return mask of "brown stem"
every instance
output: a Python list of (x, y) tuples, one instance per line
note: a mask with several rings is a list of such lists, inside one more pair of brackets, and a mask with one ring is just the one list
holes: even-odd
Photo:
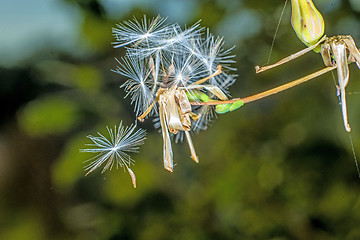
[(191, 105), (209, 105), (228, 104), (233, 103), (237, 101), (241, 100), (245, 103), (247, 103), (262, 99), (263, 98), (273, 95), (291, 88), (306, 82), (321, 75), (330, 71), (336, 68), (336, 66), (331, 66), (333, 67), (328, 67), (306, 76), (288, 83), (260, 93), (248, 97), (242, 98), (235, 98), (230, 100), (224, 101), (220, 101), (198, 102), (191, 102)]
[(209, 76), (199, 80), (189, 85), (189, 86), (198, 85), (202, 84), (203, 83), (209, 79), (218, 75), (222, 73), (222, 66), (220, 65), (218, 65), (215, 72)]
[(300, 51), (285, 58), (273, 64), (265, 66), (259, 67), (261, 66), (256, 66), (255, 69), (256, 69), (256, 73), (259, 73), (265, 71), (283, 64), (291, 61), (311, 51), (316, 48), (319, 44), (323, 43), (327, 38), (326, 36), (323, 36), (317, 43)]

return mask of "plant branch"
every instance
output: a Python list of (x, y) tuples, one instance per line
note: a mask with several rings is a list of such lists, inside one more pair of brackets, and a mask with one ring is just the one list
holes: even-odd
[(191, 105), (211, 105), (226, 104), (230, 104), (235, 102), (241, 100), (245, 103), (248, 103), (259, 100), (261, 99), (278, 93), (284, 91), (308, 81), (333, 70), (337, 67), (335, 66), (331, 66), (333, 67), (328, 67), (306, 76), (288, 83), (280, 86), (248, 97), (242, 98), (235, 98), (230, 100), (222, 101), (218, 101), (198, 102), (191, 102)]

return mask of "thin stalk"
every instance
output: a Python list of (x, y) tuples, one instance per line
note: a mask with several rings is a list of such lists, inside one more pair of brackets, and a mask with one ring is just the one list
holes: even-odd
[(190, 134), (188, 131), (185, 131), (185, 134), (187, 139), (191, 154), (192, 159), (197, 163), (199, 162), (199, 160), (194, 147)]
[(324, 35), (317, 43), (300, 51), (285, 58), (273, 64), (260, 67), (261, 66), (256, 66), (255, 69), (256, 69), (256, 73), (259, 73), (265, 71), (283, 64), (291, 61), (311, 51), (316, 48), (316, 47), (327, 39), (326, 35), (325, 37)]
[(202, 84), (203, 83), (209, 79), (218, 75), (222, 73), (222, 69), (221, 65), (218, 65), (215, 72), (209, 76), (199, 80), (189, 85), (189, 86), (198, 85)]
[(331, 66), (333, 67), (328, 67), (306, 76), (288, 83), (280, 86), (248, 97), (242, 98), (235, 98), (230, 100), (222, 101), (197, 102), (191, 102), (191, 105), (211, 105), (226, 104), (230, 104), (235, 102), (241, 100), (245, 103), (248, 103), (256, 101), (261, 99), (278, 93), (284, 91), (308, 81), (333, 70), (337, 67), (335, 66)]

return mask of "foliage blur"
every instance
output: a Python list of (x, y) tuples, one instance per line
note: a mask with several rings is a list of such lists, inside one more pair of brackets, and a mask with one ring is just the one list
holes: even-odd
[[(146, 14), (150, 18), (160, 14), (170, 23), (177, 22), (182, 25), (190, 25), (200, 19), (202, 26), (209, 27), (212, 33), (224, 37), (226, 48), (234, 46), (239, 77), (231, 89), (233, 97), (245, 97), (301, 77), (324, 67), (319, 54), (311, 53), (297, 60), (259, 75), (255, 75), (254, 66), (267, 64), (271, 44), (284, 2), (263, 0), (52, 0), (4, 0), (0, 5), (0, 97), (1, 107), (0, 132), (0, 239), (8, 240), (19, 239), (112, 239), (270, 239), (274, 240), (297, 239), (360, 239), (360, 180), (357, 175), (349, 135), (344, 131), (333, 75), (327, 74), (296, 88), (245, 106), (240, 110), (219, 116), (209, 129), (192, 138), (200, 159), (199, 165), (193, 162), (186, 144), (178, 144), (174, 147), (176, 167), (173, 174), (163, 170), (161, 134), (153, 127), (150, 119), (140, 125), (148, 131), (148, 137), (140, 152), (133, 155), (136, 163), (133, 169), (137, 176), (138, 189), (133, 189), (129, 175), (120, 169), (101, 174), (100, 170), (84, 177), (84, 161), (92, 155), (78, 152), (88, 142), (87, 135), (105, 131), (105, 125), (113, 126), (122, 120), (127, 125), (133, 124), (135, 117), (129, 99), (123, 99), (125, 93), (119, 87), (126, 79), (110, 71), (117, 66), (114, 58), (124, 55), (123, 49), (113, 49), (111, 29), (116, 23)], [(326, 35), (351, 34), (360, 47), (360, 5), (358, 0), (314, 0), (315, 4), (325, 17)], [(360, 98), (357, 94), (360, 90), (360, 70), (352, 63), (348, 93), (348, 105), (352, 139), (356, 154), (360, 157)], [(288, 5), (281, 23), (270, 61), (274, 62), (306, 47), (297, 39), (290, 25), (290, 5)]]

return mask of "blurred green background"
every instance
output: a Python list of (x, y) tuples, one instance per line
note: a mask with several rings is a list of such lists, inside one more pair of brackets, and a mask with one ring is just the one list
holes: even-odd
[[(174, 144), (175, 172), (171, 174), (162, 168), (162, 135), (153, 128), (151, 119), (140, 125), (148, 131), (147, 139), (140, 152), (133, 155), (136, 163), (133, 169), (137, 176), (138, 189), (133, 189), (128, 173), (114, 170), (101, 174), (99, 170), (85, 177), (82, 163), (92, 155), (78, 152), (90, 141), (85, 136), (106, 131), (105, 126), (112, 126), (122, 121), (127, 125), (133, 123), (135, 118), (129, 99), (123, 99), (125, 93), (118, 87), (126, 80), (111, 71), (117, 64), (114, 58), (124, 55), (123, 49), (113, 49), (111, 28), (118, 22), (146, 15), (151, 18), (159, 14), (164, 17), (168, 16), (168, 23), (178, 22), (181, 26), (190, 25), (200, 19), (202, 26), (209, 27), (215, 35), (224, 36), (226, 48), (234, 46), (239, 77), (231, 89), (232, 96), (244, 97), (301, 77), (324, 67), (319, 54), (310, 53), (300, 59), (259, 75), (254, 73), (254, 66), (266, 64), (272, 40), (284, 2), (279, 0), (32, 0), (1, 0), (0, 6), (0, 240), (25, 239), (88, 239), (187, 239), (270, 239), (274, 240), (297, 239), (360, 239), (360, 181), (356, 171), (349, 136), (344, 129), (333, 76), (329, 73), (299, 87), (245, 106), (234, 112), (218, 116), (209, 129), (192, 138), (201, 162), (196, 165), (191, 159), (187, 144)], [(326, 35), (351, 34), (360, 47), (360, 0), (313, 0), (326, 20)], [(356, 153), (360, 157), (360, 70), (352, 63), (347, 95), (352, 137)], [(290, 4), (288, 4), (271, 56), (272, 63), (305, 47), (297, 38), (290, 25)]]

